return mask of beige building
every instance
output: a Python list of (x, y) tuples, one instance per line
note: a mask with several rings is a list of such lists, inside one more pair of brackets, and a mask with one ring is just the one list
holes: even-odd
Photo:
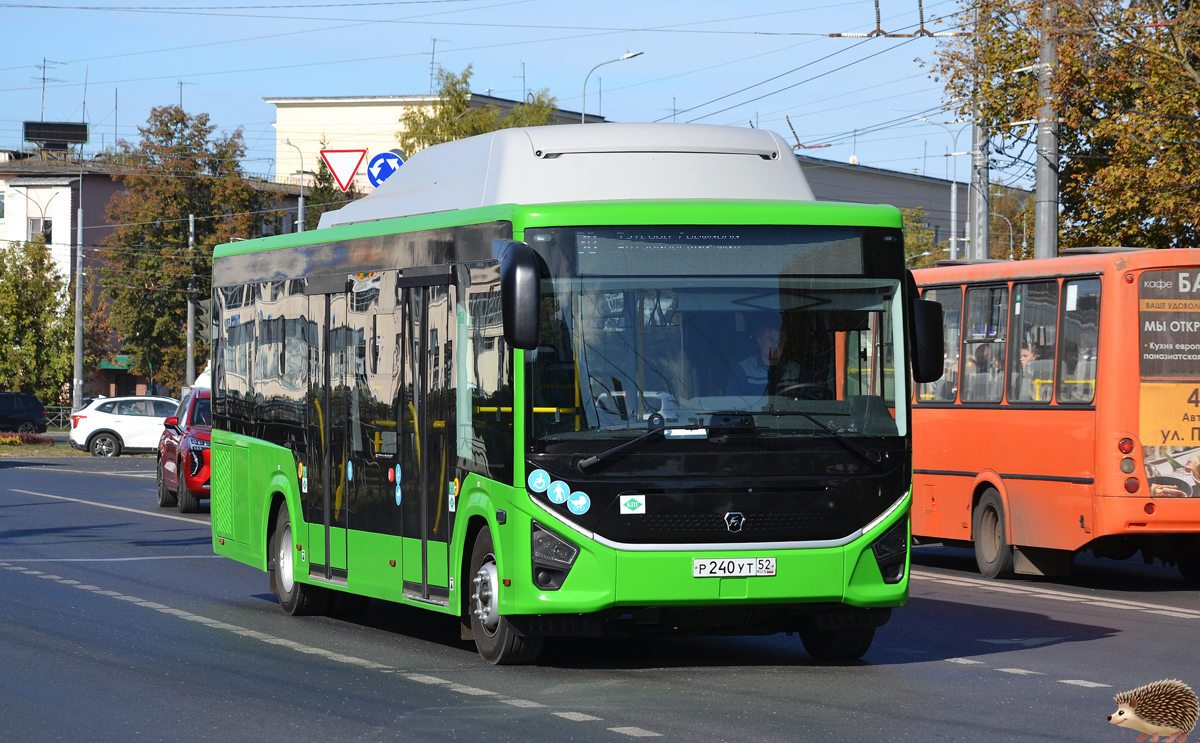
[[(310, 174), (317, 171), (322, 138), (330, 149), (367, 149), (367, 154), (354, 182), (361, 191), (368, 192), (372, 190), (366, 171), (371, 158), (380, 153), (399, 148), (396, 133), (402, 129), (400, 121), (406, 109), (413, 106), (432, 106), (438, 96), (424, 95), (394, 96), (263, 98), (266, 102), (276, 105), (276, 178), (283, 180), (300, 180), (302, 158), (304, 171)], [(471, 93), (470, 104), (473, 109), (493, 104), (504, 113), (511, 110), (518, 101)], [(580, 113), (557, 109), (554, 123), (580, 123)], [(603, 122), (604, 117), (588, 115), (587, 122)], [(306, 181), (311, 183), (311, 174)]]

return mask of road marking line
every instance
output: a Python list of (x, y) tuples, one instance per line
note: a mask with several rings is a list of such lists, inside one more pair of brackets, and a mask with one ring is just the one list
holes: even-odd
[(1194, 614), (1181, 611), (1154, 609), (1142, 609), (1143, 613), (1147, 613), (1173, 617), (1195, 619), (1200, 618)]
[(166, 608), (166, 606), (155, 602), (149, 601), (143, 601), (136, 604), (142, 606), (149, 608), (159, 609)]
[(541, 708), (546, 706), (546, 705), (527, 700), (519, 699), (501, 699), (497, 701), (513, 706), (524, 708)]
[(74, 580), (68, 579), (59, 579), (58, 582), (68, 585), (77, 585), (80, 583)]
[(118, 592), (106, 590), (98, 590), (94, 591), (99, 595), (104, 595), (112, 597), (118, 597), (123, 595)]
[(608, 730), (633, 737), (661, 737), (661, 734), (653, 732), (637, 727), (613, 727)]
[(86, 584), (80, 584), (73, 587), (84, 590), (97, 591), (101, 589), (97, 586)]
[(121, 596), (114, 596), (115, 599), (137, 603), (143, 602), (146, 600), (137, 597), (126, 595)]
[(410, 680), (425, 684), (450, 684), (451, 682), (440, 678), (419, 674), (404, 674)]
[[(1105, 606), (1109, 608), (1166, 610), (1189, 615), (1194, 618), (1200, 618), (1200, 611), (1180, 608), (1167, 605), (1117, 599), (1094, 597), (1072, 592), (1054, 590), (1028, 585), (1008, 585), (1001, 588), (991, 581), (980, 579), (975, 579), (955, 576), (953, 579), (966, 586), (1011, 593), (1023, 593), (1038, 597), (1063, 596), (1082, 599), (1089, 605)], [(944, 578), (941, 574), (915, 570), (910, 572), (912, 579), (938, 581)]]
[(1044, 673), (1016, 668), (997, 668), (996, 670), (1002, 672), (1019, 675), (1045, 675)]
[(965, 658), (948, 658), (943, 660), (947, 662), (966, 665), (982, 665), (982, 662)]
[(208, 523), (200, 520), (160, 513), (96, 502), (87, 500), (10, 488), (9, 490), (13, 492), (66, 501), (144, 515), (187, 522), (194, 525), (208, 527)]
[(45, 574), (38, 576), (44, 579), (61, 580), (62, 576), (53, 575), (49, 574)]
[[(9, 562), (32, 563), (52, 562), (59, 563), (95, 563), (163, 560), (198, 559), (224, 559), (222, 555), (207, 554), (205, 555), (183, 555), (151, 556), (120, 558), (34, 558), (27, 559), (17, 558), (9, 558)], [(1, 567), (9, 563), (0, 563)], [(19, 567), (12, 569), (23, 569)]]
[(185, 617), (192, 615), (190, 613), (183, 610), (173, 608), (169, 607), (158, 608), (157, 610), (163, 613), (172, 615), (180, 617)]
[(1059, 680), (1059, 683), (1061, 683), (1089, 688), (1111, 688), (1111, 685), (1094, 682), (1083, 680)]
[(449, 689), (456, 692), (474, 696), (488, 696), (497, 695), (497, 693), (495, 692), (455, 683), (450, 683)]
[(100, 471), (94, 472), (69, 469), (49, 469), (41, 467), (17, 466), (8, 469), (19, 470), (35, 470), (52, 474), (66, 473), (71, 474), (120, 476), (143, 478), (156, 478), (157, 473), (136, 473), (131, 471), (125, 472), (104, 472)]
[(588, 721), (599, 721), (603, 719), (601, 718), (577, 712), (569, 712), (552, 712), (552, 714), (568, 720), (581, 722)]
[(25, 572), (27, 569), (23, 567), (19, 566), (9, 566), (5, 569), (16, 571), (18, 571)]

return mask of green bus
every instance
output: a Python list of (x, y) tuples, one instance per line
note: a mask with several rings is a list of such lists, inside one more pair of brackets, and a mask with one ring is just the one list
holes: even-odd
[(912, 383), (941, 375), (941, 306), (920, 300), (904, 266), (901, 215), (894, 207), (815, 202), (789, 145), (772, 132), (711, 126), (607, 124), (505, 130), (424, 149), (370, 196), (322, 216), (321, 229), (219, 245), (213, 268), (211, 507), (214, 551), (268, 572), (271, 590), (288, 614), (361, 613), (372, 597), (452, 615), (488, 663), (531, 663), (548, 637), (668, 633), (753, 634), (796, 632), (811, 656), (826, 659), (859, 658), (908, 591)]

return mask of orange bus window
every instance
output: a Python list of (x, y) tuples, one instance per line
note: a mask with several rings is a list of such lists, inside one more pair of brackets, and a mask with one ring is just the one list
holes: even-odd
[(1008, 286), (992, 286), (988, 287), (969, 288), (966, 293), (966, 320), (963, 333), (963, 375), (962, 398), (964, 402), (1000, 402), (1003, 394), (1003, 372), (1007, 342)]
[(941, 303), (943, 312), (943, 326), (945, 355), (943, 376), (935, 382), (918, 385), (917, 396), (918, 402), (954, 402), (957, 396), (958, 384), (962, 297), (961, 287), (954, 286), (926, 290), (921, 298)]
[(1064, 282), (1061, 315), (1062, 342), (1059, 352), (1057, 397), (1059, 404), (1091, 404), (1095, 395), (1098, 350), (1101, 283), (1099, 279), (1084, 279)]
[(1055, 280), (1043, 282), (1016, 284), (1013, 289), (1011, 328), (1014, 344), (1013, 352), (1009, 354), (1008, 378), (1009, 382), (1008, 395), (1009, 402), (1023, 402), (1050, 403), (1053, 394), (1056, 336), (1058, 317), (1058, 284)]

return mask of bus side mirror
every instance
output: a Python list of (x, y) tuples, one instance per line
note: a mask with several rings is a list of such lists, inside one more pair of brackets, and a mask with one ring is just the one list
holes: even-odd
[(944, 366), (943, 310), (939, 302), (913, 298), (912, 303), (913, 324), (914, 332), (912, 354), (912, 368), (914, 380), (918, 383), (930, 383), (942, 378)]
[(500, 263), (500, 280), (503, 332), (506, 343), (515, 348), (526, 350), (537, 349), (540, 338), (539, 320), (540, 308), (540, 274), (537, 256), (527, 244), (510, 240), (498, 239), (493, 241), (493, 255)]

